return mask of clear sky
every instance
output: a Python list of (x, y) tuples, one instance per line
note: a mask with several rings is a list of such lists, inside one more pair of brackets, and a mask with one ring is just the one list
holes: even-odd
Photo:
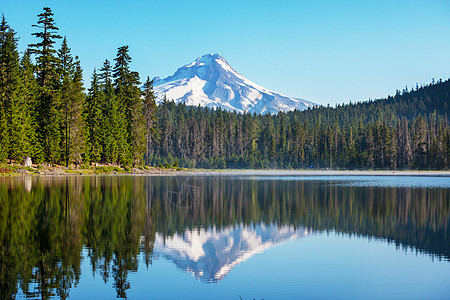
[(51, 7), (61, 35), (66, 36), (73, 53), (80, 57), (87, 85), (94, 67), (100, 68), (104, 60), (114, 58), (118, 47), (129, 44), (132, 60), (132, 69), (139, 72), (142, 80), (148, 77), (159, 76), (163, 78), (172, 74), (180, 67), (207, 53), (219, 53), (240, 73), (257, 84), (289, 96), (303, 98), (321, 104), (331, 104), (372, 99), (394, 94), (395, 90), (430, 82), (432, 78), (448, 79), (450, 75), (450, 0), (342, 1), (291, 1), (283, 0), (233, 1), (161, 0), (157, 1), (109, 0), (44, 1), (38, 0), (0, 0), (0, 9), (13, 29), (19, 34), (19, 51), (24, 51), (28, 44), (37, 41), (31, 34), (35, 29), (30, 26), (36, 23), (43, 6)]

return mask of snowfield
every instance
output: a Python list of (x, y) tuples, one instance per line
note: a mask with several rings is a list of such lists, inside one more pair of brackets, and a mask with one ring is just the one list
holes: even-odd
[(192, 63), (179, 68), (174, 74), (162, 80), (158, 78), (154, 78), (154, 89), (157, 99), (157, 103), (161, 102), (165, 97), (169, 100), (173, 100), (178, 103), (183, 102), (187, 105), (192, 106), (200, 106), (212, 108), (221, 108), (225, 110), (243, 113), (245, 112), (261, 114), (269, 113), (274, 114), (280, 111), (304, 110), (315, 105), (314, 103), (303, 99), (289, 97), (264, 88), (247, 79), (231, 67), (221, 55), (217, 54), (208, 54), (198, 58)]

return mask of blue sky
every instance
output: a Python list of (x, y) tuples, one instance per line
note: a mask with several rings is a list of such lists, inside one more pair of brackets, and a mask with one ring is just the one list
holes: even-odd
[(133, 70), (139, 71), (142, 80), (148, 76), (166, 77), (172, 74), (180, 67), (207, 53), (220, 53), (241, 74), (258, 84), (289, 96), (303, 98), (322, 104), (344, 103), (383, 97), (407, 86), (411, 87), (418, 83), (429, 83), (432, 78), (448, 79), (450, 75), (450, 0), (408, 1), (243, 1), (185, 1), (174, 0), (156, 1), (93, 1), (79, 0), (75, 1), (1, 0), (0, 10), (20, 37), (18, 50), (23, 51), (28, 44), (37, 41), (30, 35), (35, 30), (30, 26), (36, 23), (43, 6), (51, 7), (61, 35), (66, 35), (73, 53), (80, 57), (87, 85), (95, 66), (99, 69), (106, 58), (112, 60), (115, 56), (117, 48), (129, 44)]

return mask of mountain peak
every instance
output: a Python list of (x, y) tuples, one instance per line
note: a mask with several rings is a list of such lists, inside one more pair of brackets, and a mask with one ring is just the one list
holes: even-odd
[(222, 59), (224, 58), (218, 53), (213, 53), (215, 54), (209, 53), (211, 54), (206, 54), (199, 57), (200, 58), (206, 58), (204, 57), (208, 58), (217, 59), (223, 58)]
[(213, 62), (217, 62), (219, 61), (228, 64), (226, 61), (220, 54), (216, 53), (214, 54), (206, 54), (199, 57), (193, 62), (182, 67), (182, 68), (185, 67), (204, 66), (210, 66)]
[(206, 54), (201, 56), (197, 58), (197, 60), (202, 59), (208, 59), (215, 60), (217, 59), (224, 60), (223, 55), (222, 57), (219, 53), (215, 53), (213, 54)]
[(255, 113), (276, 113), (279, 111), (287, 111), (296, 109), (302, 110), (315, 105), (308, 101), (296, 98), (288, 97), (264, 88), (250, 81), (244, 77), (229, 65), (225, 58), (218, 53), (213, 54), (206, 54), (197, 58), (194, 62), (183, 66), (176, 71), (173, 75), (166, 78), (155, 82), (155, 93), (157, 97), (157, 102), (161, 101), (165, 96), (170, 100), (177, 102), (183, 102), (187, 105), (195, 106), (199, 105), (212, 108), (220, 108), (231, 111)]

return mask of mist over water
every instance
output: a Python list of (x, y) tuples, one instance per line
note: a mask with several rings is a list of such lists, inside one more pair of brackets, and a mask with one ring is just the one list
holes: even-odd
[[(188, 297), (195, 298), (277, 299), (299, 297), (388, 298), (444, 298), (450, 295), (446, 279), (450, 278), (450, 190), (448, 178), (422, 177), (355, 177), (247, 176), (237, 175), (160, 176), (35, 177), (0, 178), (0, 274), (1, 300), (13, 297), (50, 298), (120, 297), (143, 298), (153, 295), (158, 298)], [(381, 284), (390, 288), (381, 290), (377, 289)], [(368, 290), (375, 290), (370, 296), (366, 294)], [(326, 290), (319, 286), (330, 285)]]

